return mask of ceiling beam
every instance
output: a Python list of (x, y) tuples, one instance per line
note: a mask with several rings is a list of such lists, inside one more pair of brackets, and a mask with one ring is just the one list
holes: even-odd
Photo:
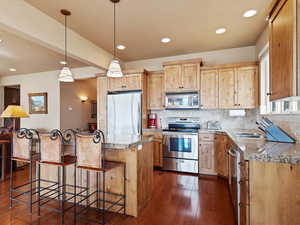
[[(62, 54), (64, 53), (64, 25), (22, 0), (1, 0), (1, 7), (2, 9), (0, 15), (0, 28), (46, 47)], [(107, 69), (111, 60), (114, 57), (110, 53), (99, 47), (72, 30), (68, 28), (68, 55), (73, 58), (90, 65), (96, 66), (102, 69)]]

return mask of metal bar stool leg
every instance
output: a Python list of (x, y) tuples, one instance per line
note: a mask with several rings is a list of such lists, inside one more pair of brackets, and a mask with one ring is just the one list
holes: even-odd
[(38, 165), (38, 216), (40, 216), (40, 198), (41, 186), (40, 177), (41, 179), (40, 173), (41, 175), (41, 166), (39, 162)]
[(77, 174), (76, 167), (77, 167), (75, 163), (74, 166), (74, 224), (76, 225), (76, 204), (77, 204), (76, 202), (77, 188), (76, 184), (77, 186)]
[[(86, 184), (87, 190), (87, 196), (90, 196), (89, 195), (90, 191), (89, 193), (90, 185), (90, 178), (89, 174), (90, 176), (88, 169), (86, 174), (87, 178), (87, 186)], [(89, 197), (86, 199), (86, 205), (88, 208), (89, 204)]]
[(66, 178), (65, 174), (66, 176), (65, 166), (62, 166), (62, 180), (63, 178), (62, 185), (62, 209), (61, 207), (62, 212), (61, 221), (63, 225), (64, 223), (64, 219), (65, 209), (66, 193)]
[(103, 172), (102, 188), (103, 190), (102, 189), (103, 197), (102, 195), (103, 200), (102, 213), (103, 213), (102, 218), (102, 224), (104, 225), (105, 223), (105, 191), (106, 193), (105, 188), (105, 169)]
[(57, 187), (58, 185), (57, 189), (58, 197), (59, 206), (60, 210), (62, 208), (61, 195), (61, 172), (60, 168), (61, 169), (59, 165), (57, 168)]
[(99, 172), (96, 172), (96, 189), (97, 193), (96, 191), (97, 195), (97, 209), (99, 209)]
[(13, 199), (12, 201), (13, 195), (12, 197), (13, 193), (12, 195), (13, 189), (13, 160), (11, 157), (10, 170), (10, 186), (9, 191), (10, 201), (9, 205), (10, 203), (10, 208), (14, 207), (13, 206)]
[(31, 160), (30, 162), (29, 169), (29, 175), (30, 191), (30, 197), (29, 206), (30, 204), (29, 209), (31, 215), (32, 213), (32, 187), (33, 189), (32, 180), (33, 175), (32, 177), (33, 164)]

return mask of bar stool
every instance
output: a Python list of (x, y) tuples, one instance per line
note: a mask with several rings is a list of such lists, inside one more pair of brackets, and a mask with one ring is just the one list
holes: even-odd
[[(63, 132), (56, 129), (47, 134), (40, 134), (41, 145), (40, 154), (40, 160), (38, 166), (38, 177), (39, 175), (38, 184), (39, 189), (38, 196), (38, 215), (40, 215), (40, 208), (46, 208), (50, 210), (55, 211), (61, 214), (61, 223), (64, 224), (65, 218), (65, 212), (73, 208), (75, 211), (76, 197), (75, 199), (76, 191), (76, 156), (75, 135), (73, 130), (67, 130)], [(41, 179), (41, 165), (57, 166), (57, 177), (56, 181), (44, 179)], [(74, 178), (73, 185), (67, 184), (66, 179), (66, 166), (74, 165), (74, 170), (73, 174)], [(55, 201), (58, 200), (59, 204), (59, 209), (52, 207), (45, 206), (49, 201)], [(73, 150), (72, 152), (68, 152), (64, 151), (64, 146), (70, 146)], [(72, 205), (66, 208), (66, 203), (71, 201), (72, 199), (74, 200)], [(67, 187), (72, 188), (74, 192), (67, 191), (66, 189)], [(41, 187), (41, 183), (46, 184)]]
[[(40, 149), (39, 140), (39, 133), (33, 129), (29, 129), (23, 128), (13, 133), (13, 150), (11, 158), (10, 173), (10, 187), (9, 191), (10, 201), (10, 208), (14, 207), (13, 206), (13, 201), (24, 203), (29, 205), (29, 210), (32, 214), (32, 207), (35, 202), (33, 202), (33, 197), (37, 192), (36, 187), (33, 187), (33, 184), (37, 182), (37, 179), (33, 179), (33, 164), (37, 163), (39, 159), (39, 153)], [(28, 182), (15, 187), (13, 187), (13, 161), (20, 161), (25, 162), (29, 164), (29, 177)], [(23, 200), (19, 198), (25, 195), (29, 195), (29, 200)], [(22, 190), (24, 188), (28, 187), (28, 185), (30, 189)], [(13, 193), (15, 192), (20, 193), (14, 196)]]
[[(124, 215), (126, 212), (126, 168), (125, 163), (117, 162), (105, 161), (105, 151), (102, 147), (102, 143), (104, 142), (104, 136), (102, 131), (96, 130), (93, 135), (76, 134), (77, 169), (86, 170), (86, 186), (87, 190), (86, 195), (80, 195), (81, 199), (77, 202), (76, 207), (76, 214), (78, 218), (94, 223), (101, 224), (105, 224), (107, 220), (105, 216), (108, 211), (120, 213), (123, 210)], [(123, 174), (123, 193), (113, 193), (106, 191), (105, 180), (105, 173), (117, 167), (122, 167), (124, 171)], [(82, 216), (80, 215), (91, 208), (95, 208), (96, 212), (100, 212), (101, 216), (101, 220), (92, 219), (87, 216)], [(94, 186), (90, 186), (90, 172), (95, 172), (96, 183)], [(108, 193), (111, 197), (108, 199), (105, 198)], [(100, 183), (101, 179), (102, 181), (102, 188), (100, 188), (101, 184)], [(82, 203), (86, 201), (85, 205)], [(102, 179), (100, 177), (102, 173)]]

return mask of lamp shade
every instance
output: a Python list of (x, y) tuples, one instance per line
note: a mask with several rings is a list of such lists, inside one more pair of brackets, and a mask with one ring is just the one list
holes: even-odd
[(119, 61), (117, 59), (113, 59), (110, 64), (107, 72), (107, 77), (123, 77), (123, 75)]
[(59, 76), (58, 80), (62, 82), (74, 82), (74, 79), (71, 71), (69, 67), (63, 67), (63, 68), (60, 73)]
[(9, 105), (3, 112), (1, 115), (2, 118), (25, 118), (30, 116), (25, 112), (21, 106), (15, 105)]

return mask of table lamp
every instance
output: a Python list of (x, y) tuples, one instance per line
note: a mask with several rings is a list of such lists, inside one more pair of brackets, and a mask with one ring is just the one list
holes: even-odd
[(24, 110), (21, 106), (15, 105), (9, 105), (3, 112), (1, 115), (1, 118), (11, 118), (13, 121), (13, 131), (17, 130), (16, 129), (16, 118), (26, 118), (30, 116), (24, 111)]

